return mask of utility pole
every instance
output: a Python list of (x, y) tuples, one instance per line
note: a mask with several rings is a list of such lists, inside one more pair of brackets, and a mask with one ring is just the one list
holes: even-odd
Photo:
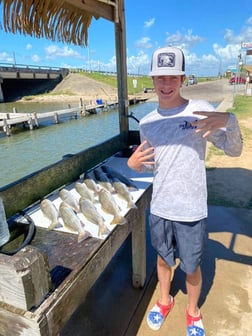
[(16, 62), (15, 51), (13, 51), (13, 54), (14, 66), (16, 66)]

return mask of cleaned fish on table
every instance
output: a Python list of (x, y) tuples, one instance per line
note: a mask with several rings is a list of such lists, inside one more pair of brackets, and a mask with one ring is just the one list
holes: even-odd
[(80, 196), (88, 199), (93, 202), (94, 202), (94, 196), (93, 192), (89, 189), (85, 183), (76, 182), (75, 184), (75, 188), (76, 190), (80, 195)]
[(59, 209), (59, 213), (62, 219), (64, 224), (67, 229), (73, 232), (77, 232), (78, 234), (78, 242), (80, 242), (92, 236), (91, 235), (90, 233), (84, 229), (84, 225), (81, 221), (77, 215), (69, 205), (63, 201), (60, 205)]
[(99, 226), (98, 236), (100, 237), (102, 236), (110, 233), (109, 229), (106, 227), (104, 218), (100, 215), (97, 209), (93, 203), (89, 200), (82, 197), (81, 197), (79, 201), (81, 211), (88, 220), (93, 223)]
[(84, 174), (84, 178), (83, 181), (87, 186), (90, 189), (94, 192), (94, 195), (98, 195), (99, 189), (100, 191), (98, 184), (97, 185), (95, 177), (93, 173), (94, 172), (87, 172)]
[(121, 225), (127, 223), (127, 221), (120, 213), (120, 209), (115, 200), (113, 196), (109, 191), (105, 189), (101, 189), (98, 196), (103, 210), (108, 213), (114, 216), (110, 224), (119, 224)]
[(133, 200), (133, 198), (127, 186), (118, 179), (116, 178), (114, 178), (112, 183), (115, 190), (121, 198), (125, 200), (127, 203), (127, 207), (131, 209), (137, 209), (137, 207), (135, 204)]
[(77, 212), (79, 212), (79, 203), (71, 192), (65, 189), (61, 189), (59, 192), (59, 195), (61, 199)]
[(40, 204), (40, 208), (44, 216), (51, 221), (48, 228), (50, 230), (54, 230), (52, 229), (56, 228), (62, 227), (62, 225), (59, 221), (59, 213), (57, 209), (53, 203), (48, 199), (43, 199)]
[(110, 175), (111, 177), (119, 179), (120, 181), (126, 185), (129, 189), (134, 190), (138, 190), (138, 188), (136, 184), (133, 181), (122, 174), (115, 170), (111, 167), (107, 165), (102, 165), (101, 168), (105, 173)]
[(110, 180), (106, 174), (106, 173), (103, 172), (101, 168), (98, 168), (94, 170), (94, 175), (97, 182), (99, 184), (104, 188), (108, 190), (111, 193), (115, 192), (114, 191), (114, 189), (112, 185)]

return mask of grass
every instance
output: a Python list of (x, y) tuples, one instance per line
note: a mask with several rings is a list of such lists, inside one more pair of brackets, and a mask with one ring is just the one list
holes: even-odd
[(252, 117), (252, 108), (251, 110), (252, 102), (252, 96), (236, 95), (234, 101), (233, 108), (228, 110), (230, 112), (231, 112), (235, 113), (238, 119), (245, 119), (251, 117)]
[[(134, 77), (128, 76), (127, 83), (128, 81), (128, 93), (129, 95), (133, 95), (137, 93), (142, 93), (144, 88), (153, 88), (152, 79), (148, 76), (140, 76)], [(90, 73), (84, 72), (83, 73), (79, 73), (85, 76), (110, 85), (113, 87), (117, 87), (117, 76), (115, 75), (110, 75), (97, 72)], [(137, 86), (138, 87), (134, 88), (133, 83), (133, 79), (138, 81), (137, 82)]]

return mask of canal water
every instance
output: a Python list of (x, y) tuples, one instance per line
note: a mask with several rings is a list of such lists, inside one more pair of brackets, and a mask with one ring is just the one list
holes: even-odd
[[(12, 135), (8, 137), (0, 132), (0, 188), (26, 176), (60, 160), (67, 154), (75, 154), (119, 134), (119, 121), (118, 110), (112, 109), (108, 111), (100, 111), (96, 114), (89, 115), (70, 120), (63, 120), (58, 124), (54, 124), (53, 121), (43, 121), (38, 129), (31, 130), (27, 129), (22, 129), (12, 130)], [(12, 112), (14, 106), (19, 113), (43, 112), (54, 111), (68, 108), (68, 103), (30, 103), (0, 103), (0, 112)], [(157, 102), (145, 102), (129, 107), (129, 114), (132, 113), (137, 119), (141, 119), (145, 115), (151, 111), (157, 106)], [(138, 130), (138, 123), (129, 117), (129, 126), (130, 130)], [(216, 108), (219, 103), (212, 103)], [(71, 104), (71, 108), (79, 105)]]
[[(49, 165), (61, 160), (64, 155), (77, 153), (87, 148), (95, 145), (119, 134), (119, 129), (118, 110), (111, 110), (107, 111), (100, 111), (96, 114), (90, 115), (76, 119), (66, 120), (58, 124), (54, 124), (53, 121), (45, 123), (41, 123), (39, 129), (29, 130), (12, 130), (12, 135), (8, 137), (0, 132), (0, 188), (28, 175)], [(11, 112), (14, 106), (18, 112), (30, 113), (35, 111), (40, 112), (53, 111), (68, 108), (68, 103), (30, 103), (0, 103), (0, 112)], [(129, 107), (129, 113), (133, 113), (135, 117), (139, 119), (156, 107), (157, 102), (146, 102)], [(138, 123), (129, 117), (129, 128), (132, 130), (138, 130)], [(71, 108), (79, 105), (71, 104)]]

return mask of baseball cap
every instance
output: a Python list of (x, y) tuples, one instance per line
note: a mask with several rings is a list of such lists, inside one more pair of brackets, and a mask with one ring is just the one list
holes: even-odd
[(164, 47), (156, 50), (153, 54), (152, 59), (150, 76), (156, 76), (177, 75), (184, 75), (185, 73), (185, 62), (184, 55), (182, 50), (176, 47)]

